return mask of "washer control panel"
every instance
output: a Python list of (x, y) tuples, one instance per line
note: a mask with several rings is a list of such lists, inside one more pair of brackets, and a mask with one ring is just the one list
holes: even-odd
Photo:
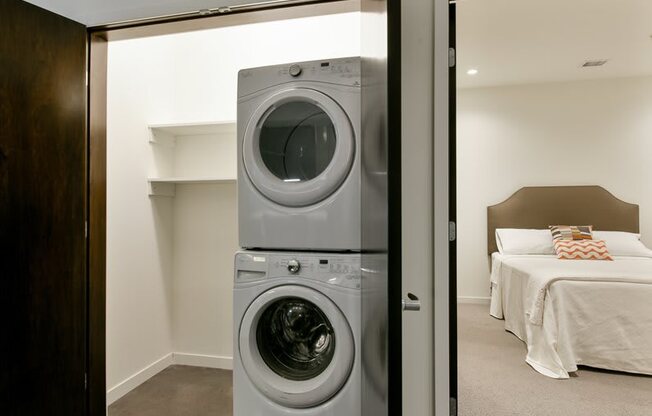
[(236, 271), (235, 277), (236, 283), (274, 278), (289, 277), (309, 279), (344, 287), (359, 289), (361, 284), (361, 254), (327, 254), (321, 255), (312, 253), (308, 254), (298, 253), (289, 254), (281, 253), (257, 252), (253, 253), (241, 252), (236, 255), (235, 267)]

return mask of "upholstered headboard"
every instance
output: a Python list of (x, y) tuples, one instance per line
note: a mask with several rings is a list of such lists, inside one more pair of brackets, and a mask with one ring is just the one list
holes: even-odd
[(550, 225), (593, 225), (595, 230), (614, 231), (639, 232), (639, 206), (622, 201), (600, 186), (554, 186), (550, 187), (525, 187), (520, 189), (504, 202), (488, 207), (488, 254), (498, 251), (495, 235), (495, 229), (500, 228), (545, 229)]

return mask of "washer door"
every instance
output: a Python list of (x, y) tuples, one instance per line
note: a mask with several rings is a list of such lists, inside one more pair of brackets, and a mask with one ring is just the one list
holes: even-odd
[(344, 316), (337, 306), (321, 293), (303, 286), (289, 285), (274, 288), (260, 295), (249, 307), (242, 320), (239, 333), (239, 347), (243, 365), (249, 378), (263, 394), (273, 401), (285, 407), (302, 408), (313, 407), (326, 401), (339, 391), (346, 382), (352, 369), (354, 357), (354, 342), (351, 330)]
[(243, 147), (243, 162), (248, 175), (257, 190), (277, 204), (296, 207), (310, 205), (325, 199), (339, 187), (350, 171), (355, 151), (355, 143), (352, 125), (342, 108), (328, 96), (315, 90), (304, 88), (291, 88), (278, 93), (270, 97), (259, 106), (251, 118), (244, 134)]

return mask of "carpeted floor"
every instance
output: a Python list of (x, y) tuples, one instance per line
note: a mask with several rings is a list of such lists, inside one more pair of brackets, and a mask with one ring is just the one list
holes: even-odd
[(460, 416), (501, 416), (506, 415), (549, 416), (652, 416), (652, 377), (581, 368), (570, 380), (554, 380), (541, 375), (530, 368), (525, 362), (526, 347), (518, 338), (504, 330), (503, 321), (490, 317), (487, 305), (460, 304), (458, 308), (459, 378), (459, 399), (458, 404)]
[(225, 370), (174, 365), (167, 368), (124, 396), (109, 407), (108, 416), (232, 416), (232, 372)]
[[(503, 329), (503, 322), (488, 316), (488, 306), (463, 304), (459, 308), (459, 416), (652, 416), (652, 377), (616, 373), (583, 368), (569, 380), (554, 380), (538, 374), (525, 363), (525, 346), (520, 340)], [(172, 365), (120, 399), (109, 407), (109, 416), (232, 416), (232, 375), (231, 371)]]

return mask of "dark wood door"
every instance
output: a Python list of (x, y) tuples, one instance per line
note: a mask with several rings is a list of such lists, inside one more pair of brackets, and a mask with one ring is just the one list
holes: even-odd
[(86, 411), (85, 375), (86, 371), (86, 241), (85, 236), (86, 180), (86, 30), (84, 26), (19, 0), (0, 0), (0, 314), (2, 321), (0, 336), (0, 414), (10, 416), (49, 415), (82, 416)]

